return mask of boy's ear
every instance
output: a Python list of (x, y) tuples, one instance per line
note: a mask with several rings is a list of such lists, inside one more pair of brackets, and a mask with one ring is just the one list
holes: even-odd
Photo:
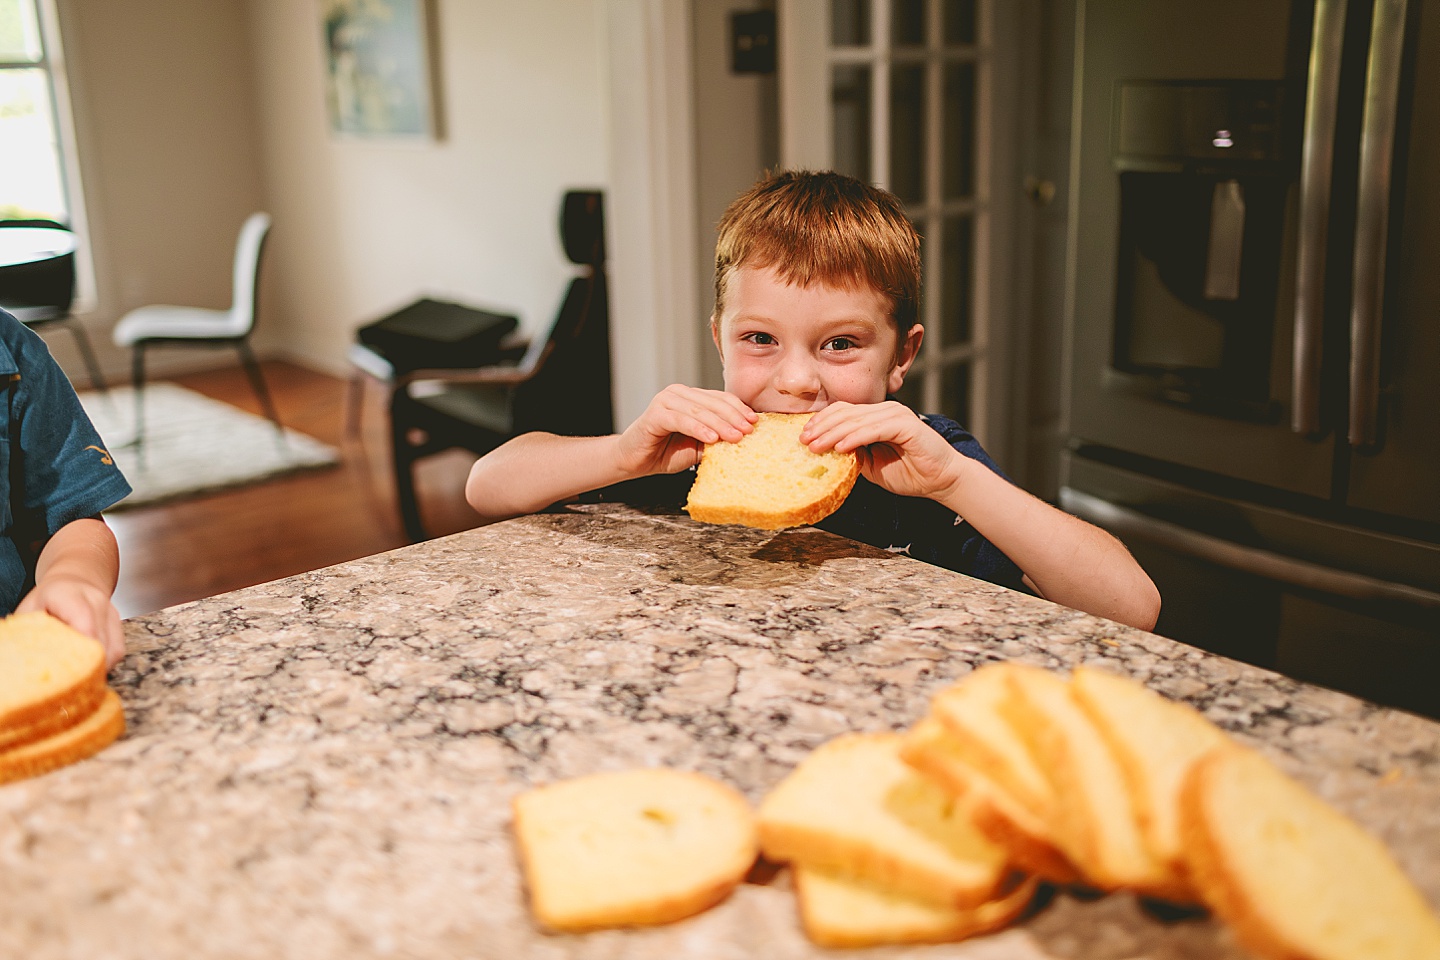
[(924, 330), (922, 324), (916, 323), (911, 326), (897, 352), (896, 362), (889, 372), (886, 387), (888, 394), (894, 394), (899, 391), (909, 370), (916, 358), (923, 340)]
[(724, 354), (720, 339), (720, 324), (719, 319), (716, 315), (712, 314), (710, 321), (710, 328), (713, 341), (720, 356), (723, 365), (724, 360)]

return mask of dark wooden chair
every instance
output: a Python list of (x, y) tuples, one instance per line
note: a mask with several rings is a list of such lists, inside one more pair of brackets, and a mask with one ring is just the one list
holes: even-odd
[(407, 536), (415, 543), (426, 538), (415, 493), (413, 467), (418, 460), (455, 447), (483, 455), (517, 434), (538, 430), (568, 435), (601, 435), (613, 432), (607, 290), (602, 194), (595, 191), (569, 191), (562, 200), (560, 234), (567, 257), (581, 268), (571, 281), (548, 333), (530, 342), (519, 361), (465, 370), (445, 369), (414, 370), (394, 378), (390, 406), (393, 467), (400, 515)]

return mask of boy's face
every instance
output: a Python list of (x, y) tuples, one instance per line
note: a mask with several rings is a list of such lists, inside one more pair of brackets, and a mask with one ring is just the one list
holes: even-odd
[(725, 313), (712, 320), (712, 333), (723, 361), (725, 388), (758, 412), (796, 413), (814, 412), (837, 400), (859, 404), (878, 403), (899, 389), (919, 347), (924, 332), (917, 323), (897, 350), (898, 331), (890, 318), (888, 299), (870, 288), (851, 290), (818, 284), (806, 288), (783, 282), (773, 267), (757, 268), (742, 266), (731, 271), (725, 290)]

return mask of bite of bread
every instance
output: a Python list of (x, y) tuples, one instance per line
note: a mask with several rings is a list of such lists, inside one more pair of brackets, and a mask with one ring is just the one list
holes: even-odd
[[(767, 860), (791, 865), (801, 925), (814, 943), (834, 947), (953, 941), (995, 931), (1024, 917), (1042, 881), (1204, 906), (1230, 925), (1241, 942), (1260, 957), (1308, 960), (1416, 960), (1440, 956), (1440, 920), (1380, 841), (1186, 705), (1168, 700), (1133, 680), (1082, 666), (1069, 678), (1037, 667), (998, 662), (981, 668), (932, 697), (930, 713), (906, 733), (850, 733), (818, 747), (765, 797), (754, 815), (743, 801), (722, 804), (728, 826), (710, 825), (708, 835), (729, 840), (704, 847), (652, 830), (643, 842), (631, 839), (586, 851), (558, 851), (549, 876), (535, 865), (531, 796), (566, 786), (543, 787), (516, 801), (516, 829), (536, 917), (554, 929), (663, 922), (658, 913), (635, 910), (576, 927), (547, 916), (560, 873), (592, 890), (621, 888), (609, 878), (648, 869), (647, 903), (688, 903), (665, 914), (675, 920), (723, 898), (745, 873), (757, 847)], [(630, 835), (585, 793), (583, 777), (565, 817), (591, 820), (582, 835)], [(704, 896), (682, 894), (699, 886)]]

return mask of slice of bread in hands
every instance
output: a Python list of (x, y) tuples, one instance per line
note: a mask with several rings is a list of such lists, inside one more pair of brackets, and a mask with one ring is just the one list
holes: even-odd
[(699, 774), (667, 769), (639, 769), (590, 775), (535, 788), (516, 796), (513, 802), (514, 827), (534, 915), (543, 926), (556, 931), (579, 931), (617, 926), (662, 924), (694, 915), (724, 899), (742, 879), (755, 860), (757, 849), (754, 814), (745, 798), (729, 786)]
[(899, 944), (940, 943), (962, 940), (999, 929), (1020, 916), (1032, 900), (1037, 883), (1035, 878), (1015, 879), (1013, 888), (1002, 891), (997, 898), (969, 908), (940, 906), (812, 868), (796, 867), (794, 879), (803, 926), (810, 939), (821, 947), (846, 948)]
[(102, 645), (47, 613), (31, 612), (0, 618), (0, 750), (45, 738), (81, 721), (97, 708), (105, 692), (105, 665)]
[(1123, 888), (1158, 897), (1184, 900), (1190, 888), (1150, 850), (1143, 838), (1136, 807), (1118, 760), (1099, 730), (1080, 707), (1065, 679), (1040, 668), (1015, 668), (1008, 675), (1012, 695), (1000, 709), (1021, 734), (1039, 764), (1046, 770), (1057, 796), (1064, 798), (1055, 820), (1062, 848), (1091, 885), (1108, 890)]
[(125, 721), (121, 701), (113, 691), (104, 688), (99, 706), (78, 723), (42, 739), (0, 751), (0, 784), (43, 774), (94, 755), (114, 741), (125, 731)]
[(1417, 960), (1440, 957), (1440, 920), (1379, 841), (1251, 750), (1232, 745), (1213, 750), (1192, 767), (1182, 790), (1181, 816), (1191, 876), (1208, 906), (1229, 923), (1244, 944), (1262, 957), (1302, 960)]
[(994, 898), (1009, 872), (1005, 852), (978, 831), (963, 803), (900, 760), (900, 734), (845, 734), (815, 750), (763, 800), (759, 813), (761, 850), (769, 860), (791, 862), (859, 880), (943, 906), (972, 907)]
[(1185, 873), (1184, 844), (1179, 824), (1180, 792), (1189, 769), (1210, 750), (1230, 743), (1226, 734), (1198, 712), (1184, 704), (1172, 702), (1135, 681), (1083, 665), (1075, 671), (1071, 685), (1076, 700), (1098, 728), (1118, 758), (1136, 804), (1140, 823), (1148, 846), (1177, 873)]
[(812, 414), (761, 413), (752, 431), (736, 443), (718, 442), (706, 445), (685, 508), (693, 520), (719, 524), (741, 524), (770, 531), (815, 523), (837, 510), (849, 494), (859, 473), (856, 454), (831, 451), (815, 455), (799, 439), (800, 432)]
[(901, 758), (966, 803), (973, 820), (982, 833), (1006, 850), (1012, 863), (1022, 869), (1052, 882), (1065, 884), (1077, 882), (1081, 877), (1059, 847), (1053, 824), (1042, 819), (1017, 800), (991, 776), (973, 763), (968, 753), (960, 748), (959, 739), (932, 716), (923, 719), (905, 735), (901, 748)]

